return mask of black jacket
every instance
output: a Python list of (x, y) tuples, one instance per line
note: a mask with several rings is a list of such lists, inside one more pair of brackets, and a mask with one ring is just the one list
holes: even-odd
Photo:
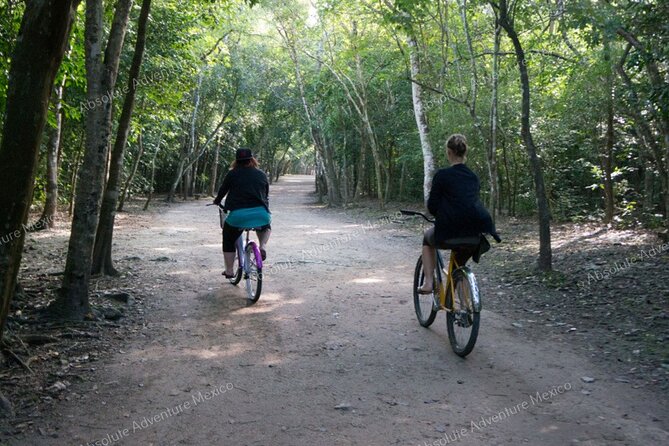
[(451, 167), (439, 170), (434, 176), (428, 201), (428, 210), (436, 217), (435, 230), (435, 242), (440, 243), (447, 239), (476, 236), (482, 233), (488, 233), (497, 238), (497, 233), (489, 213), (479, 200), (480, 184), (478, 177), (465, 164), (457, 164)]
[(269, 203), (268, 199), (269, 189), (269, 182), (267, 176), (262, 170), (251, 167), (239, 167), (227, 172), (214, 203), (218, 205), (227, 194), (224, 207), (229, 211), (239, 209), (263, 206), (269, 211)]

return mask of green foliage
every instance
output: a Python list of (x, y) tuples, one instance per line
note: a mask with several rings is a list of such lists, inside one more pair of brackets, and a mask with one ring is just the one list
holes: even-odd
[[(196, 98), (200, 99), (195, 120), (196, 147), (203, 144), (226, 115), (215, 142), (192, 166), (196, 187), (204, 191), (214, 181), (210, 167), (218, 152), (220, 169), (227, 168), (238, 146), (248, 146), (257, 153), (263, 168), (274, 176), (284, 171), (310, 172), (317, 158), (296, 75), (296, 61), (309, 111), (328, 148), (346, 200), (375, 196), (376, 175), (380, 174), (390, 199), (421, 200), (423, 160), (412, 103), (407, 36), (416, 37), (421, 67), (420, 81), (437, 166), (446, 166), (444, 144), (450, 133), (464, 133), (470, 141), (469, 166), (480, 176), (483, 200), (489, 199), (488, 152), (490, 144), (495, 9), (485, 0), (456, 1), (396, 0), (373, 2), (351, 0), (291, 1), (196, 1), (187, 3), (169, 0), (153, 4), (126, 163), (128, 169), (137, 151), (138, 133), (142, 133), (145, 152), (132, 191), (146, 193), (156, 147), (156, 189), (168, 191), (189, 140)], [(531, 85), (533, 134), (540, 155), (553, 217), (558, 220), (600, 219), (603, 203), (605, 139), (608, 101), (612, 99), (615, 125), (612, 172), (618, 222), (642, 221), (654, 225), (663, 211), (661, 175), (669, 160), (655, 158), (639, 131), (639, 116), (648, 121), (653, 140), (666, 154), (666, 143), (661, 136), (662, 120), (669, 112), (669, 85), (650, 82), (648, 66), (654, 62), (664, 80), (669, 62), (668, 2), (620, 0), (605, 2), (579, 0), (565, 3), (562, 11), (556, 2), (514, 2), (513, 20), (524, 46)], [(517, 65), (510, 40), (502, 38), (499, 57), (497, 159), (502, 214), (528, 216), (536, 213), (533, 184), (520, 134), (520, 94)], [(82, 6), (71, 37), (71, 49), (60, 70), (57, 82), (66, 77), (60, 182), (65, 198), (70, 196), (72, 174), (81, 150), (86, 96)], [(0, 113), (3, 109), (11, 49), (18, 33), (23, 3), (10, 2), (14, 7), (0, 6)], [(139, 5), (135, 6), (122, 55), (118, 86), (125, 87), (132, 58)], [(627, 50), (621, 31), (631, 33), (643, 47)], [(617, 76), (616, 66), (626, 54), (623, 66), (632, 83), (632, 89)], [(376, 171), (369, 142), (376, 142), (383, 169)], [(296, 49), (294, 56), (276, 27), (284, 27)], [(43, 166), (37, 181), (36, 201), (43, 199)], [(370, 126), (365, 126), (356, 105), (364, 104)], [(462, 18), (463, 10), (467, 21), (472, 58)], [(642, 207), (649, 186), (651, 209)], [(122, 95), (114, 105), (117, 117), (121, 109)], [(643, 109), (634, 114), (636, 96)], [(51, 112), (49, 126), (56, 120)]]

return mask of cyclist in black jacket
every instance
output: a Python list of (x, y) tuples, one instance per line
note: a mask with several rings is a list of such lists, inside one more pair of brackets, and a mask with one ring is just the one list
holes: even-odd
[(253, 156), (251, 150), (242, 148), (236, 151), (236, 158), (230, 171), (226, 174), (217, 196), (214, 200), (214, 204), (219, 205), (226, 196), (224, 207), (228, 214), (223, 227), (223, 249), (226, 269), (223, 275), (227, 278), (233, 277), (235, 272), (232, 270), (236, 251), (235, 243), (242, 233), (244, 228), (256, 228), (259, 241), (259, 249), (263, 260), (266, 260), (266, 247), (271, 231), (271, 215), (269, 209), (269, 182), (266, 174), (258, 168), (258, 162)]
[[(454, 134), (447, 140), (447, 156), (451, 167), (438, 170), (433, 179), (427, 205), (429, 212), (436, 217), (435, 226), (425, 231), (422, 256), (425, 274), (423, 286), (419, 289), (419, 293), (428, 294), (432, 293), (435, 262), (435, 248), (443, 244), (446, 240), (465, 237), (477, 236), (482, 233), (489, 233), (499, 242), (499, 237), (489, 213), (479, 200), (480, 182), (476, 174), (465, 165), (467, 149), (466, 137), (459, 134)], [(462, 266), (471, 255), (458, 259)]]

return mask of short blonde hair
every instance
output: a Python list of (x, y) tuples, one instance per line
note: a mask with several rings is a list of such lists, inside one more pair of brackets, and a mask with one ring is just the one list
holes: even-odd
[(448, 139), (446, 144), (448, 149), (452, 150), (455, 155), (459, 157), (465, 157), (467, 150), (467, 141), (464, 135), (460, 134), (452, 134)]

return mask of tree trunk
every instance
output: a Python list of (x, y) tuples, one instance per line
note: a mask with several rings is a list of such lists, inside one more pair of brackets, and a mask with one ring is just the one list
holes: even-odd
[(129, 175), (124, 186), (123, 191), (120, 198), (117, 211), (122, 213), (124, 204), (129, 194), (129, 191), (137, 171), (144, 150), (142, 133), (141, 128), (138, 139), (138, 152), (136, 157), (134, 161)]
[(219, 139), (214, 150), (214, 158), (212, 163), (211, 172), (210, 185), (209, 196), (215, 197), (217, 193), (217, 184), (218, 170), (220, 147), (220, 139)]
[(47, 116), (49, 100), (57, 71), (62, 62), (79, 0), (45, 0), (26, 3), (19, 34), (13, 53), (9, 74), (9, 83), (6, 95), (5, 117), (0, 145), (0, 176), (3, 182), (0, 191), (0, 319), (0, 341), (4, 332), (5, 324), (17, 281), (22, 255), (25, 233), (23, 225), (27, 217), (33, 194), (34, 180), (42, 134)]
[(59, 151), (61, 142), (63, 120), (62, 105), (62, 101), (64, 89), (67, 77), (63, 76), (61, 83), (56, 86), (54, 94), (54, 110), (56, 122), (55, 126), (51, 129), (49, 139), (47, 146), (46, 176), (47, 181), (46, 186), (46, 196), (45, 205), (39, 221), (42, 222), (37, 229), (53, 228), (55, 223), (58, 200)]
[(513, 43), (519, 70), (522, 93), (521, 110), (521, 137), (524, 142), (530, 163), (530, 168), (533, 176), (539, 217), (540, 250), (538, 264), (540, 271), (550, 271), (552, 267), (552, 255), (550, 225), (551, 218), (545, 188), (542, 168), (532, 136), (530, 122), (530, 85), (525, 54), (511, 19), (508, 17), (507, 0), (499, 0), (500, 23)]
[(104, 8), (102, 0), (87, 0), (86, 11), (85, 45), (87, 81), (87, 111), (85, 120), (86, 132), (86, 148), (77, 188), (73, 219), (65, 270), (61, 289), (58, 297), (51, 307), (53, 311), (68, 319), (81, 319), (91, 312), (88, 295), (94, 245), (104, 184), (105, 163), (111, 136), (112, 122), (111, 110), (112, 94), (115, 89), (121, 51), (127, 28), (132, 0), (117, 0), (113, 20), (103, 58)]
[(135, 96), (146, 40), (146, 29), (152, 0), (143, 0), (138, 21), (137, 37), (128, 79), (128, 87), (118, 125), (116, 138), (112, 151), (108, 178), (102, 202), (100, 214), (100, 220), (97, 230), (94, 248), (92, 274), (118, 275), (112, 260), (112, 247), (113, 233), (116, 210), (118, 204), (125, 149), (128, 139), (130, 124), (135, 102)]
[(643, 212), (647, 214), (652, 214), (654, 209), (654, 177), (652, 169), (652, 161), (645, 156), (643, 156), (644, 162), (643, 189), (644, 191), (642, 205)]
[(609, 82), (607, 94), (607, 127), (604, 148), (604, 152), (602, 155), (602, 165), (604, 176), (604, 190), (605, 212), (604, 223), (608, 224), (613, 221), (614, 207), (613, 182), (612, 180), (613, 162), (613, 149), (615, 136), (614, 131), (614, 117), (613, 94), (613, 82), (612, 73), (609, 73)]
[(191, 169), (191, 171), (188, 194), (189, 197), (193, 197), (197, 192), (197, 185), (198, 171), (201, 158), (197, 158)]
[(160, 146), (162, 142), (162, 128), (158, 140), (158, 144), (157, 144), (152, 158), (151, 169), (151, 175), (149, 185), (147, 201), (142, 209), (146, 211), (148, 208), (153, 196), (155, 179), (156, 163), (157, 156), (160, 149)]
[(489, 208), (493, 221), (496, 221), (497, 210), (499, 199), (499, 186), (497, 162), (497, 132), (498, 110), (498, 101), (499, 91), (498, 87), (499, 79), (499, 50), (501, 34), (501, 27), (496, 22), (495, 26), (494, 43), (492, 67), (492, 99), (490, 117), (490, 143), (488, 153), (488, 170), (490, 186), (490, 193)]
[[(424, 176), (423, 181), (424, 202), (427, 206), (433, 176), (435, 172), (434, 157), (429, 138), (430, 132), (426, 112), (424, 108), (422, 97), (422, 88), (418, 82), (412, 82), (412, 96), (414, 112), (420, 139), (423, 157)], [(411, 70), (411, 77), (416, 80), (420, 79), (420, 64), (417, 41), (414, 35), (410, 34), (408, 40)]]
[(357, 174), (353, 200), (354, 201), (363, 196), (365, 192), (366, 178), (366, 165), (367, 167), (366, 158), (366, 141), (361, 130), (360, 133), (360, 151), (358, 161), (356, 165)]

